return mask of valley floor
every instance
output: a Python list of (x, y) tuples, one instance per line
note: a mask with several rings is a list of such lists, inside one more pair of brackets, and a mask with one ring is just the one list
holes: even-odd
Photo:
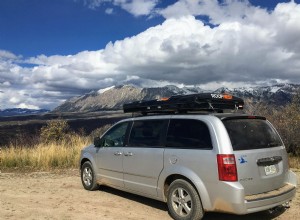
[[(0, 173), (0, 213), (1, 219), (84, 219), (129, 219), (133, 220), (148, 219), (171, 219), (168, 213), (166, 204), (149, 199), (105, 187), (103, 187), (98, 191), (91, 192), (84, 190), (81, 184), (79, 174), (77, 170), (62, 170), (58, 172), (11, 173)], [(227, 219), (234, 220), (243, 219), (247, 220), (254, 219), (276, 219), (280, 220), (287, 219), (300, 219), (300, 190), (298, 186), (297, 196), (291, 204), (291, 208), (287, 209), (280, 209), (274, 213), (262, 212), (241, 217), (233, 215), (216, 213), (207, 213), (204, 219), (209, 220)], [(298, 179), (300, 183), (300, 172), (298, 171)]]

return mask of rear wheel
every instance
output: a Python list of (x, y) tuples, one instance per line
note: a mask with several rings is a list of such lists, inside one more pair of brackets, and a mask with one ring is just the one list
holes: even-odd
[(83, 185), (86, 190), (88, 190), (92, 191), (98, 189), (99, 186), (98, 185), (96, 181), (95, 174), (92, 165), (89, 161), (87, 161), (82, 165), (81, 170), (81, 180)]
[(167, 197), (167, 203), (171, 217), (172, 217), (177, 220), (191, 220), (189, 219), (197, 220), (202, 219), (204, 213), (199, 195), (198, 194), (194, 187), (188, 182), (184, 180), (180, 179), (179, 179), (172, 182), (168, 190)]

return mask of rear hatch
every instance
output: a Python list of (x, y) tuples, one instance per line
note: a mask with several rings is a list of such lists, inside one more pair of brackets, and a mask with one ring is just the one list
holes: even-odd
[(241, 116), (239, 117), (233, 117), (225, 118), (222, 120), (230, 137), (236, 161), (238, 176), (238, 181), (243, 185), (246, 195), (250, 195), (262, 193), (274, 190), (284, 186), (285, 184), (285, 179), (288, 169), (288, 160), (286, 151), (280, 137), (272, 125), (263, 117), (247, 116)]

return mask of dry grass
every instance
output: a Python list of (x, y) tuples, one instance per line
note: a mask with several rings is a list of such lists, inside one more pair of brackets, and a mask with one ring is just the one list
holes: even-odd
[(290, 158), (289, 156), (289, 166), (294, 169), (300, 170), (300, 157), (291, 156)]
[(26, 147), (18, 146), (17, 147), (13, 146), (6, 148), (1, 149), (0, 154), (0, 170), (23, 170), (48, 171), (53, 169), (72, 168), (77, 168), (81, 149), (86, 146), (91, 142), (90, 138), (77, 135), (71, 135), (66, 142), (66, 140), (57, 142), (47, 143), (40, 143), (37, 145), (30, 148)]
[[(0, 168), (2, 171), (13, 170), (18, 170), (25, 171), (23, 170), (34, 171), (47, 171), (55, 169), (61, 169), (78, 168), (78, 163), (81, 149), (91, 143), (91, 138), (77, 135), (73, 135), (68, 138), (68, 141), (65, 140), (60, 142), (48, 143), (41, 143), (31, 148), (21, 147), (17, 147), (11, 146), (7, 148), (0, 149)], [(296, 169), (300, 169), (300, 157), (289, 157), (289, 164), (291, 168)]]
[(40, 136), (37, 137), (37, 142), (32, 145), (28, 145), (28, 139), (25, 138), (24, 145), (16, 143), (1, 149), (0, 146), (0, 171), (8, 171), (12, 170), (21, 171), (49, 171), (55, 169), (67, 169), (78, 168), (80, 153), (81, 149), (92, 142), (93, 137), (97, 136), (101, 136), (104, 131), (108, 128), (108, 126), (104, 126), (96, 130), (92, 135), (86, 136), (82, 134), (80, 135), (70, 131), (67, 122), (68, 121), (60, 120), (56, 120), (48, 121), (46, 126), (42, 127)]

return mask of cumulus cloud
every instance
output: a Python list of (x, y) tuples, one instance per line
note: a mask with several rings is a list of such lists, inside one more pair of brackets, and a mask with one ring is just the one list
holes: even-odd
[[(169, 80), (191, 84), (195, 82), (202, 83), (213, 81), (253, 82), (273, 78), (279, 79), (286, 78), (299, 81), (299, 63), (297, 59), (299, 55), (299, 29), (300, 9), (299, 5), (292, 3), (279, 4), (272, 13), (240, 2), (244, 5), (247, 16), (241, 15), (228, 18), (224, 17), (219, 19), (220, 24), (215, 27), (211, 27), (189, 15), (177, 18), (171, 17), (161, 25), (151, 28), (136, 36), (119, 41), (112, 44), (108, 44), (103, 53), (106, 59), (119, 64), (117, 68), (119, 72), (128, 72), (143, 78), (148, 78), (152, 80)], [(230, 4), (225, 6), (219, 5), (216, 11), (225, 10), (224, 15), (228, 11), (239, 11), (228, 8)], [(239, 8), (234, 0), (233, 5), (234, 9)]]
[(244, 19), (247, 15), (251, 14), (255, 11), (260, 10), (250, 5), (250, 3), (246, 0), (226, 0), (222, 1), (214, 0), (180, 0), (175, 3), (157, 12), (162, 15), (166, 18), (170, 18), (179, 17), (190, 15), (196, 16), (201, 15), (208, 16), (210, 23), (215, 24), (219, 24), (225, 21), (240, 21)]
[[(278, 4), (272, 11), (252, 6), (247, 1), (230, 1), (220, 4), (216, 1), (203, 1), (181, 0), (174, 4), (157, 12), (166, 17), (164, 22), (137, 35), (114, 42), (108, 43), (105, 48), (97, 51), (83, 51), (77, 54), (66, 56), (48, 56), (42, 55), (29, 58), (20, 62), (21, 57), (8, 51), (0, 51), (0, 103), (6, 107), (27, 105), (48, 108), (53, 108), (66, 99), (76, 95), (122, 83), (129, 83), (142, 86), (163, 86), (168, 84), (183, 85), (199, 85), (206, 89), (213, 89), (219, 86), (238, 87), (244, 85), (253, 85), (274, 82), (289, 82), (300, 83), (300, 5), (293, 2)], [(201, 14), (209, 17), (209, 24), (196, 18)], [(24, 67), (21, 63), (34, 64), (32, 68)], [(118, 4), (129, 2), (118, 0)]]
[(49, 99), (49, 97), (44, 96), (43, 98), (42, 93), (44, 93), (40, 90), (35, 90), (32, 88), (25, 88), (26, 86), (19, 87), (17, 86), (13, 86), (9, 88), (8, 87), (4, 88), (0, 94), (0, 109), (9, 108), (25, 108), (38, 109), (42, 107), (49, 108), (50, 108), (56, 105), (57, 103), (56, 99), (59, 100), (57, 96), (54, 97), (54, 96)]
[(0, 61), (3, 60), (14, 60), (19, 59), (17, 58), (19, 57), (14, 54), (8, 51), (4, 50), (1, 50), (0, 48)]

